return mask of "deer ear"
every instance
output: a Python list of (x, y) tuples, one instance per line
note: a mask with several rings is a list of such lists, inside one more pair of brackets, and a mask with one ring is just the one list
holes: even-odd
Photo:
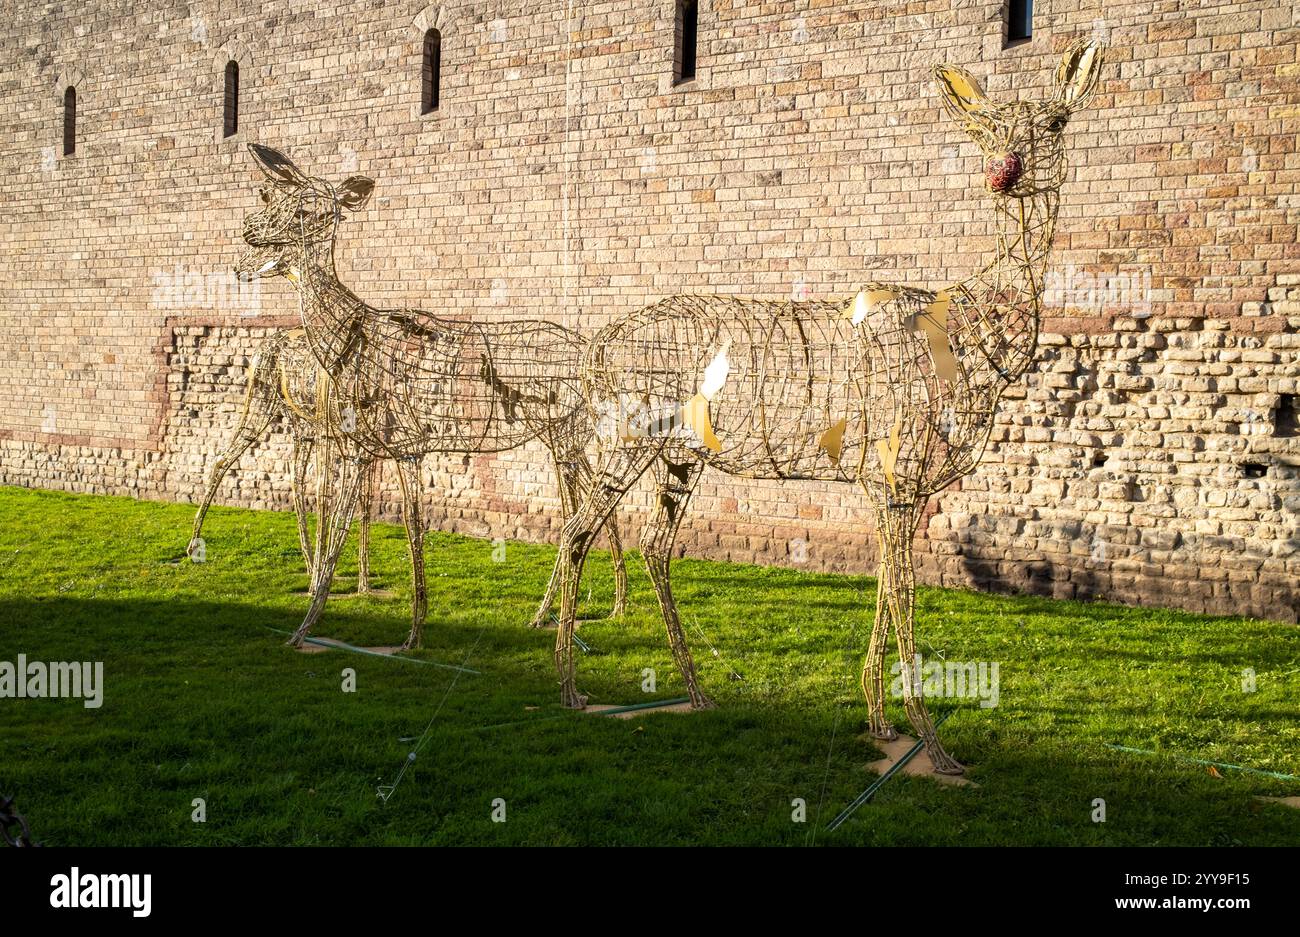
[(977, 80), (963, 69), (948, 65), (937, 65), (932, 72), (942, 101), (949, 112), (958, 117), (980, 113), (987, 105), (987, 99)]
[(293, 163), (288, 157), (276, 150), (259, 144), (249, 143), (249, 149), (259, 167), (270, 180), (277, 183), (303, 186), (307, 184), (307, 178)]
[(1104, 47), (1100, 42), (1080, 39), (1073, 42), (1064, 53), (1056, 74), (1056, 99), (1073, 110), (1082, 106), (1096, 89), (1104, 59)]
[(375, 182), (370, 178), (358, 175), (347, 177), (338, 189), (339, 202), (342, 206), (352, 211), (360, 210), (368, 201), (371, 196)]

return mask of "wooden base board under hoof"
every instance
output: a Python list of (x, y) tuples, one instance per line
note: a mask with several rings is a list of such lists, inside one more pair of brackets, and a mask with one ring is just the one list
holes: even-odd
[(628, 709), (624, 706), (609, 704), (595, 704), (589, 705), (582, 711), (588, 714), (599, 715), (606, 715), (621, 719), (628, 719), (649, 713), (688, 713), (692, 712), (691, 704), (688, 702), (666, 703), (660, 706), (653, 706), (635, 709)]
[[(882, 775), (893, 767), (916, 744), (917, 739), (900, 733), (897, 738), (891, 741), (880, 740), (870, 736), (862, 736), (862, 740), (875, 746), (885, 753), (886, 758), (867, 764), (867, 770)], [(927, 750), (923, 748), (900, 769), (900, 774), (917, 777), (922, 776), (931, 778), (943, 784), (966, 787), (978, 787), (979, 785), (962, 775), (949, 775), (936, 772)]]

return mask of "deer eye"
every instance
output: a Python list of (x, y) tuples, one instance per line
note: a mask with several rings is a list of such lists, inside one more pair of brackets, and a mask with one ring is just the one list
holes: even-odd
[(1054, 133), (1058, 133), (1066, 127), (1067, 120), (1065, 117), (1059, 116), (1052, 119), (1047, 125), (1047, 129)]

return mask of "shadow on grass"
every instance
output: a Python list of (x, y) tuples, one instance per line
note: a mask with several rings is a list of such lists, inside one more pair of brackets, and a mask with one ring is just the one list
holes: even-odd
[[(691, 716), (645, 715), (624, 722), (560, 710), (551, 659), (552, 634), (519, 627), (514, 603), (485, 611), (462, 607), (431, 623), (418, 658), (480, 669), (474, 676), (340, 652), (302, 654), (281, 645), (298, 620), (298, 605), (212, 601), (181, 594), (170, 598), (8, 597), (0, 601), (0, 619), (9, 623), (4, 659), (104, 661), (104, 706), (90, 711), (73, 700), (4, 701), (0, 714), (6, 748), (0, 784), (18, 794), (39, 838), (55, 843), (809, 844), (1162, 844), (1294, 843), (1300, 835), (1300, 814), (1251, 799), (1255, 793), (1294, 793), (1282, 783), (1234, 776), (1218, 778), (1176, 762), (1109, 751), (1105, 742), (1136, 744), (1153, 711), (1132, 688), (1097, 687), (1101, 699), (1071, 705), (1047, 693), (1016, 698), (1005, 710), (984, 710), (965, 702), (942, 730), (947, 745), (971, 767), (978, 789), (948, 790), (923, 779), (897, 778), (834, 835), (819, 829), (870, 782), (862, 766), (878, 754), (860, 735), (865, 714), (848, 673), (814, 679), (779, 669), (786, 656), (817, 675), (843, 664), (811, 630), (806, 644), (823, 649), (797, 654), (798, 641), (747, 662), (755, 680), (728, 684), (721, 667), (705, 660), (705, 682), (724, 708)], [(631, 623), (591, 623), (583, 631), (600, 653), (579, 657), (581, 686), (603, 702), (634, 702), (645, 662), (667, 662), (653, 606)], [(360, 600), (330, 604), (322, 632), (356, 644), (391, 643), (406, 603)], [(387, 804), (374, 797), (377, 786), (393, 783), (412, 750), (417, 756)], [(778, 595), (744, 607), (780, 605), (799, 590), (765, 581)], [(676, 676), (664, 667), (657, 697), (680, 696)], [(491, 803), (506, 800), (509, 822), (491, 823)], [(207, 802), (208, 822), (190, 821), (195, 797)], [(796, 797), (808, 804), (808, 823), (791, 822)], [(1097, 798), (1108, 805), (1105, 824), (1091, 820)], [(827, 605), (834, 612), (861, 609), (848, 598)], [(356, 692), (344, 692), (344, 669), (355, 670)]]

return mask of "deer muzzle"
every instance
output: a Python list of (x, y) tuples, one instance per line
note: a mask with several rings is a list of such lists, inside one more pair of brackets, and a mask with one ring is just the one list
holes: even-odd
[(985, 171), (987, 185), (992, 192), (1004, 194), (1010, 191), (1023, 174), (1023, 161), (1019, 154), (1013, 151), (1009, 151), (1002, 154), (990, 157), (986, 160)]
[(279, 254), (277, 250), (269, 248), (250, 247), (242, 253), (235, 267), (236, 278), (243, 281), (250, 281), (269, 274), (277, 265)]

